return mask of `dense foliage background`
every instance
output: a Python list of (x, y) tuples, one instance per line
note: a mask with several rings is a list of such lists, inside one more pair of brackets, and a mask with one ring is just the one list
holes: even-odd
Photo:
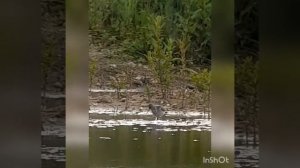
[[(94, 34), (98, 34), (98, 36), (94, 36), (94, 42), (98, 38), (105, 39), (107, 44), (114, 43), (118, 43), (122, 45), (127, 52), (137, 59), (144, 59), (147, 52), (153, 45), (153, 35), (160, 30), (162, 43), (166, 43), (170, 39), (177, 43), (184, 42), (187, 47), (186, 56), (190, 64), (206, 65), (210, 64), (210, 49), (211, 7), (211, 0), (128, 0), (90, 0), (90, 14), (89, 18), (90, 24), (89, 28)], [(180, 57), (179, 49), (179, 45), (174, 46), (174, 57)], [(157, 17), (160, 17), (161, 21), (161, 28), (152, 26), (157, 22)]]

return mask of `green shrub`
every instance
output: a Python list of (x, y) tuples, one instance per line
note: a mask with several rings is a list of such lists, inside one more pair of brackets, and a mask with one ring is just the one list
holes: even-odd
[[(115, 36), (118, 43), (122, 45), (127, 53), (138, 59), (141, 58), (145, 59), (145, 57), (151, 46), (151, 36), (149, 36), (149, 28), (152, 23), (147, 18), (158, 15), (163, 17), (163, 27), (161, 30), (161, 36), (164, 37), (164, 41), (166, 42), (168, 38), (179, 39), (182, 37), (189, 37), (190, 51), (186, 54), (192, 60), (194, 64), (210, 64), (210, 49), (211, 13), (211, 0), (152, 0), (148, 1), (142, 0), (89, 0), (90, 7), (89, 8), (89, 25), (90, 31), (97, 31), (101, 32), (99, 36)], [(102, 41), (106, 43), (109, 38), (104, 38)]]
[(149, 51), (148, 52), (147, 56), (148, 64), (156, 78), (159, 83), (163, 98), (167, 98), (167, 96), (170, 86), (172, 79), (172, 72), (173, 66), (172, 62), (173, 58), (172, 56), (173, 52), (173, 43), (174, 43), (172, 39), (169, 39), (166, 44), (162, 36), (163, 25), (164, 27), (163, 17), (159, 16), (155, 16), (157, 17), (150, 18), (153, 22), (152, 26), (149, 27), (152, 36), (151, 39), (151, 50)]
[(191, 80), (192, 82), (200, 92), (208, 92), (210, 89), (211, 78), (211, 74), (208, 69), (205, 69), (201, 71), (196, 74), (192, 75)]

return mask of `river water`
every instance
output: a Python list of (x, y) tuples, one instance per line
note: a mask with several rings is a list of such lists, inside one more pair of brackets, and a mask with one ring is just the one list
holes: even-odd
[(211, 127), (211, 121), (203, 114), (194, 112), (182, 114), (179, 112), (170, 112), (162, 118), (157, 120), (148, 112), (126, 112), (118, 113), (103, 109), (94, 109), (90, 109), (90, 119), (89, 160), (90, 168), (201, 168), (206, 167), (202, 162), (202, 157), (210, 157)]

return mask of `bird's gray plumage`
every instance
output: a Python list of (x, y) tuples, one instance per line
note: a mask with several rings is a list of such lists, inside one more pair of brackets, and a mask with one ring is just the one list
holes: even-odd
[(162, 106), (158, 105), (149, 104), (149, 108), (154, 116), (156, 117), (156, 119), (161, 117), (165, 114), (165, 110)]

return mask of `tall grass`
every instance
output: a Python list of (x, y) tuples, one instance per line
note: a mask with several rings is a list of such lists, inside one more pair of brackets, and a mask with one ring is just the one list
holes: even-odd
[[(186, 54), (188, 59), (195, 64), (210, 64), (210, 38), (211, 16), (211, 0), (89, 0), (90, 9), (89, 20), (90, 25), (89, 27), (91, 31), (100, 31), (105, 41), (110, 39), (106, 37), (115, 36), (119, 43), (124, 46), (124, 49), (134, 57), (144, 59), (151, 46), (149, 33), (147, 28), (152, 24), (147, 18), (157, 16), (162, 16), (164, 19), (164, 26), (162, 32), (162, 37), (164, 42), (168, 41), (169, 37), (175, 40), (185, 37), (189, 37), (190, 49)], [(178, 51), (178, 46), (173, 49)], [(176, 57), (176, 52), (174, 52), (174, 56)]]

